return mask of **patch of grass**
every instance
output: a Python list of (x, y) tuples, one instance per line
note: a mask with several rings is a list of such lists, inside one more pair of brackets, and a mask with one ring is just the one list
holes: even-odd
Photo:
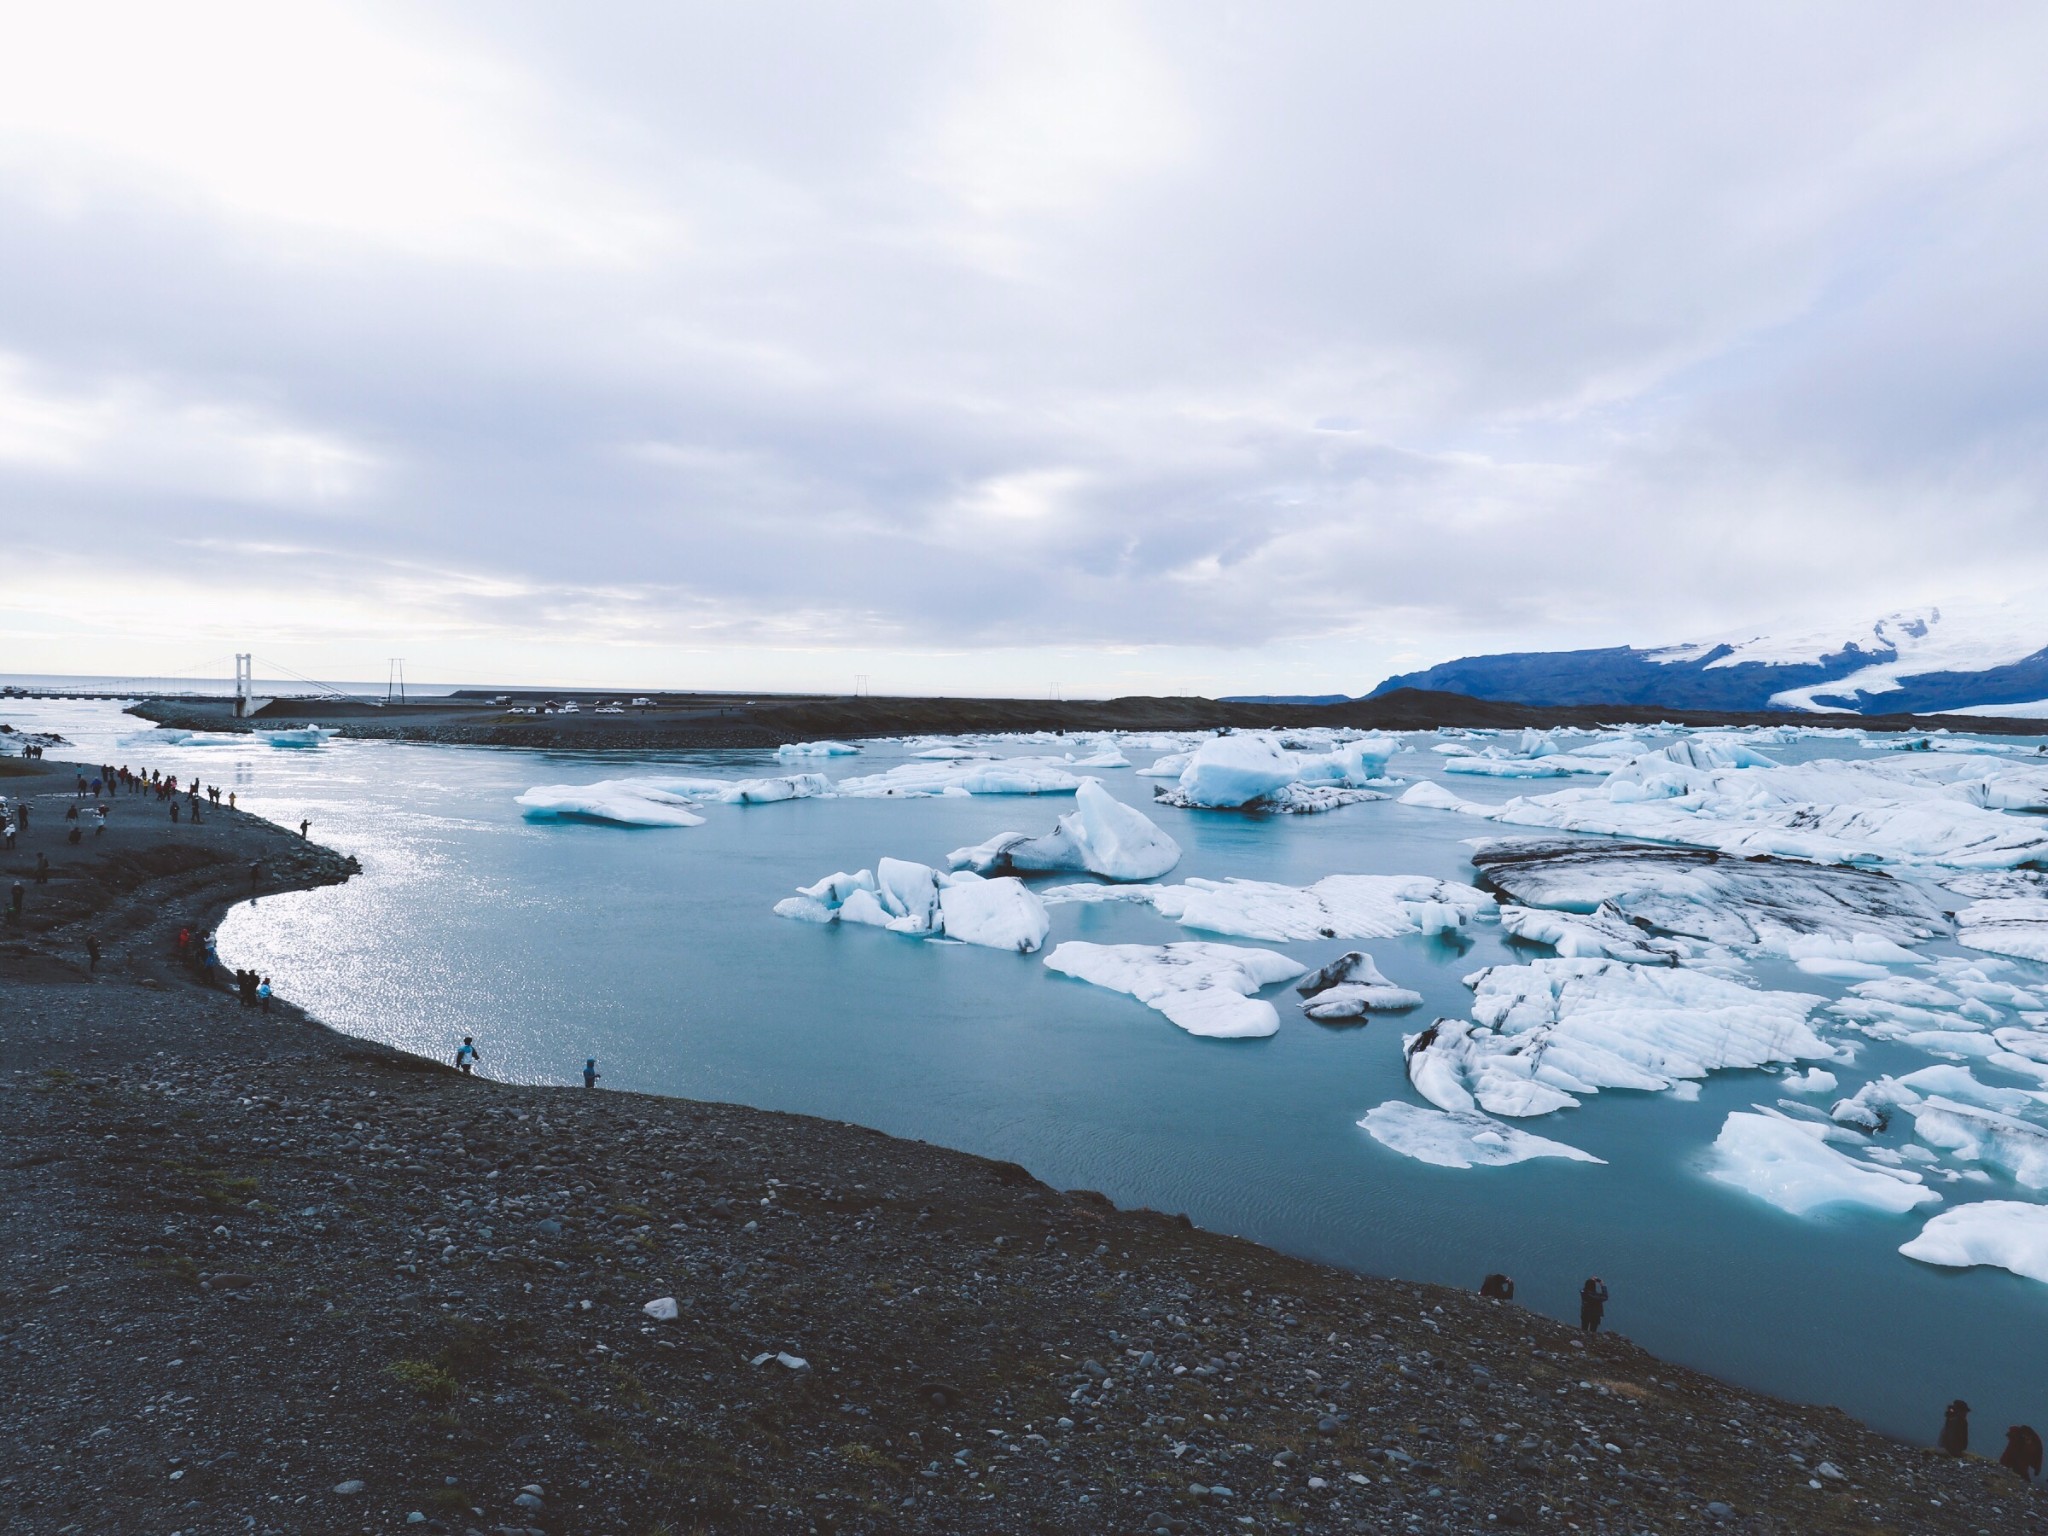
[(423, 1502), (429, 1505), (445, 1510), (467, 1510), (472, 1504), (472, 1498), (459, 1488), (443, 1487), (428, 1494)]
[(838, 1454), (849, 1463), (878, 1470), (901, 1474), (904, 1470), (902, 1464), (886, 1454), (863, 1442), (849, 1442), (838, 1447)]
[(385, 1367), (386, 1372), (430, 1401), (443, 1402), (453, 1401), (461, 1388), (455, 1376), (442, 1366), (430, 1361), (407, 1358), (395, 1361)]
[(41, 1074), (41, 1081), (35, 1085), (38, 1091), (49, 1092), (78, 1082), (77, 1075), (60, 1066), (53, 1066), (44, 1069)]

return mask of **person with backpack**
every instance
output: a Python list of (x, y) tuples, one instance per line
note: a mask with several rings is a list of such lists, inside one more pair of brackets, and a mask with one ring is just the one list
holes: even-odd
[(2041, 1473), (2043, 1465), (2043, 1443), (2041, 1437), (2031, 1426), (2017, 1425), (2008, 1427), (2006, 1447), (2000, 1457), (2000, 1464), (2029, 1482)]
[(1588, 1278), (1582, 1287), (1580, 1294), (1581, 1329), (1589, 1333), (1598, 1333), (1610, 1292), (1598, 1276)]
[(479, 1054), (471, 1036), (465, 1036), (461, 1045), (455, 1053), (455, 1066), (465, 1075), (471, 1075)]
[(1944, 1423), (1938, 1438), (1939, 1448), (1952, 1457), (1960, 1458), (1967, 1453), (1969, 1442), (1968, 1416), (1971, 1410), (1966, 1401), (1957, 1398), (1949, 1404), (1945, 1411)]

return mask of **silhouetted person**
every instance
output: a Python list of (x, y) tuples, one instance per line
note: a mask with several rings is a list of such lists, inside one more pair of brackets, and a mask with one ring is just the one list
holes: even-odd
[(1939, 1448), (1954, 1457), (1960, 1457), (1967, 1453), (1969, 1441), (1968, 1415), (1970, 1411), (1969, 1405), (1960, 1398), (1951, 1402), (1945, 1411), (1944, 1423), (1938, 1439)]
[(1609, 1297), (1608, 1289), (1597, 1275), (1588, 1279), (1581, 1288), (1580, 1297), (1581, 1328), (1590, 1333), (1597, 1333), (1603, 1319), (1605, 1306)]
[(589, 1058), (583, 1071), (584, 1085), (587, 1089), (594, 1089), (596, 1083), (602, 1075), (596, 1069), (595, 1058)]
[(100, 943), (96, 936), (88, 935), (86, 945), (89, 958), (89, 971), (95, 972), (100, 961), (102, 952)]
[(479, 1056), (471, 1036), (465, 1036), (462, 1044), (455, 1054), (455, 1064), (464, 1075), (470, 1075)]
[(1515, 1286), (1511, 1277), (1500, 1273), (1491, 1273), (1484, 1278), (1479, 1293), (1482, 1297), (1503, 1300), (1513, 1300), (1515, 1293)]
[(2028, 1425), (2009, 1426), (2007, 1433), (2007, 1443), (1999, 1463), (2029, 1482), (2041, 1473), (2043, 1465), (2043, 1443), (2039, 1434)]
[(302, 818), (300, 830), (301, 830), (302, 839), (309, 837), (310, 820), (307, 818)]

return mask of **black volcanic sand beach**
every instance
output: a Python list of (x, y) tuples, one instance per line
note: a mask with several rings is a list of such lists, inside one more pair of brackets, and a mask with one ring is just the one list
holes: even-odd
[(388, 706), (356, 701), (303, 699), (275, 700), (249, 721), (239, 721), (229, 699), (149, 699), (133, 705), (130, 712), (165, 725), (192, 730), (227, 731), (308, 723), (329, 726), (344, 736), (531, 748), (655, 750), (766, 748), (804, 740), (1040, 731), (1186, 731), (1222, 728), (1432, 730), (1446, 727), (1568, 729), (1669, 722), (1696, 727), (1800, 725), (1904, 733), (1935, 730), (2029, 736), (2048, 735), (2048, 721), (1973, 717), (1820, 715), (1791, 712), (1711, 713), (1640, 706), (1537, 707), (1481, 700), (1454, 694), (1405, 689), (1374, 698), (1322, 706), (1236, 703), (1192, 697), (1136, 697), (1097, 701), (665, 694), (654, 696), (654, 707), (600, 715), (592, 706), (596, 699), (622, 697), (578, 691), (515, 695), (515, 705), (537, 705), (544, 699), (581, 700), (576, 713), (519, 715), (473, 694)]
[[(43, 851), (55, 870), (0, 942), (0, 1527), (19, 1533), (652, 1532), (1607, 1532), (1995, 1533), (2048, 1531), (2041, 1500), (2000, 1467), (1885, 1440), (1834, 1410), (1786, 1405), (1659, 1361), (1612, 1333), (1589, 1338), (1511, 1304), (1319, 1267), (1158, 1214), (1040, 1185), (1024, 1170), (821, 1120), (631, 1094), (506, 1086), (331, 1032), (289, 1007), (250, 1009), (179, 957), (178, 928), (210, 925), (232, 902), (281, 888), (347, 879), (346, 860), (226, 808), (174, 825), (154, 798), (121, 797), (105, 835), (66, 842), (71, 769), (0, 779), (0, 792), (31, 797), (33, 825), (3, 869), (23, 879)], [(1924, 1399), (1930, 1437), (1965, 1381), (1901, 1382)], [(2004, 1425), (1978, 1424), (1978, 1445), (2002, 1446)], [(674, 1297), (674, 1321), (642, 1309)]]

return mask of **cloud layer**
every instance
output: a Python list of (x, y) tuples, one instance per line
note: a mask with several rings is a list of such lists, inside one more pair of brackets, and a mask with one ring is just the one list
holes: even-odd
[(2036, 8), (1741, 7), (1663, 14), (1625, 6), (1366, 8), (1078, 4), (436, 9), (308, 4), (7, 10), (0, 70), (0, 629), (13, 670), (148, 671), (135, 660), (254, 650), (311, 673), (375, 677), (400, 652), (415, 676), (740, 686), (1015, 691), (1361, 691), (1388, 671), (1479, 649), (1673, 640), (1778, 614), (1856, 613), (2047, 586), (2048, 100), (2037, 88), (2048, 18)]

